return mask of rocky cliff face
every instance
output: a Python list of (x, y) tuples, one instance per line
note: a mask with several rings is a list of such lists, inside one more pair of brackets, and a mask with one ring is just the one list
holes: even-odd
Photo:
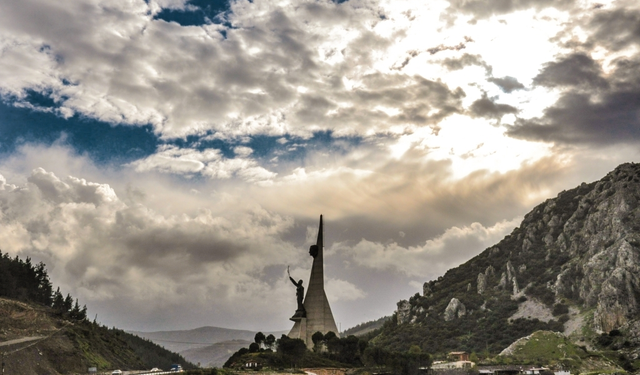
[(561, 259), (559, 272), (554, 272), (555, 278), (546, 285), (555, 295), (556, 299), (565, 298), (575, 301), (588, 308), (595, 307), (593, 324), (595, 328), (606, 332), (620, 327), (636, 315), (640, 291), (640, 164), (623, 164), (596, 183), (583, 185), (571, 191), (561, 193), (557, 198), (546, 201), (525, 217), (517, 237), (522, 239), (521, 253), (531, 253), (533, 249), (541, 257)]
[[(485, 306), (498, 299), (507, 297), (519, 303), (532, 298), (550, 307), (568, 305), (583, 312), (593, 312), (585, 322), (597, 331), (607, 332), (624, 327), (634, 327), (640, 316), (638, 309), (640, 301), (640, 164), (629, 163), (620, 166), (600, 180), (589, 184), (584, 183), (540, 204), (527, 214), (519, 227), (497, 244), (463, 265), (449, 271), (441, 278), (425, 283), (422, 296), (416, 295), (398, 308), (398, 323), (434, 325), (416, 314), (419, 306), (431, 312), (425, 316), (442, 321), (466, 319), (488, 319), (492, 311)], [(467, 313), (459, 314), (458, 303), (466, 307)], [(556, 316), (557, 321), (561, 324), (567, 321), (568, 317)]]

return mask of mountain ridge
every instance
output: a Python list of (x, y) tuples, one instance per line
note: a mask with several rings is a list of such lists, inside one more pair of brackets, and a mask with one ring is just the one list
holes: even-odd
[[(499, 352), (515, 340), (539, 330), (565, 331), (565, 325), (574, 324), (570, 333), (572, 340), (592, 345), (599, 334), (620, 329), (629, 339), (629, 347), (624, 350), (631, 356), (640, 356), (638, 300), (640, 295), (640, 164), (627, 163), (621, 165), (598, 181), (581, 184), (541, 203), (526, 214), (521, 224), (499, 242), (463, 264), (449, 270), (442, 277), (424, 283), (423, 292), (400, 302), (392, 319), (372, 342), (379, 346), (406, 351), (410, 345), (418, 345), (425, 351), (433, 353), (455, 350)], [(515, 315), (527, 301), (534, 301), (548, 309), (543, 315), (552, 317), (547, 322), (527, 314)]]

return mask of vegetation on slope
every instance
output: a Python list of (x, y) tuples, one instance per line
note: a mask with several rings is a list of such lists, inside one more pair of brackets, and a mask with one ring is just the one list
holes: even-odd
[[(596, 341), (604, 353), (628, 370), (638, 371), (640, 365), (632, 360), (640, 356), (640, 319), (636, 305), (640, 291), (640, 281), (637, 277), (640, 246), (640, 164), (629, 163), (620, 166), (599, 181), (578, 186), (540, 204), (527, 214), (521, 224), (501, 241), (467, 262), (446, 272), (442, 277), (425, 283), (423, 292), (399, 303), (397, 312), (369, 344), (382, 349), (406, 352), (413, 345), (440, 358), (450, 351), (474, 352), (480, 357), (495, 356), (512, 342), (539, 330), (562, 332), (566, 330), (572, 332), (572, 339), (583, 344)], [(529, 318), (522, 310), (530, 305), (538, 306), (546, 312)], [(621, 331), (620, 338), (610, 338), (610, 332)], [(600, 337), (594, 333), (605, 331)], [(593, 361), (592, 355), (585, 360)]]
[[(9, 346), (6, 351), (11, 353), (6, 358), (7, 366), (13, 373), (86, 372), (88, 367), (96, 367), (100, 370), (125, 369), (146, 369), (163, 366), (168, 369), (172, 363), (179, 363), (186, 369), (196, 367), (180, 356), (165, 349), (147, 340), (142, 339), (114, 328), (110, 329), (95, 322), (89, 322), (86, 318), (86, 306), (81, 307), (77, 299), (74, 301), (71, 295), (63, 296), (59, 289), (54, 292), (44, 264), (33, 265), (30, 258), (23, 260), (18, 257), (12, 258), (0, 252), (0, 298), (0, 340), (5, 341), (29, 337), (43, 337), (36, 341)], [(38, 361), (31, 360), (34, 351), (41, 357)]]
[(359, 324), (342, 332), (341, 335), (346, 337), (351, 335), (358, 336), (364, 335), (370, 332), (378, 329), (382, 327), (384, 323), (391, 319), (390, 315), (385, 317)]

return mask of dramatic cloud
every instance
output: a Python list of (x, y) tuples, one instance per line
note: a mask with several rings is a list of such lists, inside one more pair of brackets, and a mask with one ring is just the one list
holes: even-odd
[(318, 215), (325, 214), (327, 293), (338, 321), (350, 326), (391, 313), (397, 301), (416, 292), (422, 283), (469, 259), (507, 234), (531, 207), (567, 188), (602, 177), (620, 162), (637, 161), (640, 133), (640, 6), (637, 1), (465, 0), (353, 0), (336, 2), (328, 0), (236, 0), (203, 6), (190, 0), (71, 0), (60, 3), (42, 0), (8, 0), (0, 3), (0, 240), (2, 251), (46, 262), (55, 284), (78, 297), (105, 323), (135, 329), (171, 329), (210, 325), (267, 330), (287, 329), (296, 295), (286, 276), (287, 265), (296, 277), (307, 277), (310, 265), (307, 247), (315, 240)]

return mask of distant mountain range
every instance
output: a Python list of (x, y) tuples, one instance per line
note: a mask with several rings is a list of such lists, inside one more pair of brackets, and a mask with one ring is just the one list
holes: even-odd
[[(152, 332), (130, 331), (128, 332), (149, 340), (171, 351), (179, 353), (189, 361), (196, 364), (200, 363), (201, 367), (221, 367), (228, 358), (235, 352), (243, 347), (247, 347), (253, 341), (257, 331), (240, 330), (217, 327), (207, 326), (189, 330), (161, 331)], [(266, 335), (273, 334), (277, 339), (283, 334), (289, 333), (286, 331), (280, 331), (276, 332), (262, 332)]]

